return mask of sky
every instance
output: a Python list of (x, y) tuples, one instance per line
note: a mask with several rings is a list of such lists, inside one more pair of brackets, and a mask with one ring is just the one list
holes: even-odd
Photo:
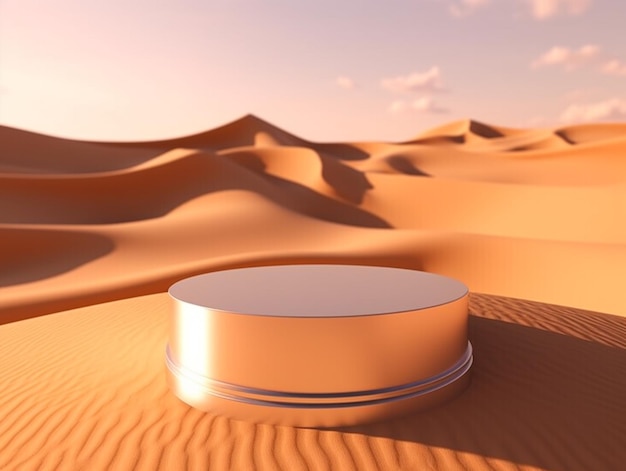
[(131, 141), (178, 137), (211, 129), (250, 113), (303, 138), (316, 141), (407, 140), (428, 129), (455, 120), (470, 118), (496, 125), (515, 127), (548, 127), (580, 122), (626, 121), (626, 0), (69, 0), (0, 0), (0, 124), (62, 137), (107, 141)]

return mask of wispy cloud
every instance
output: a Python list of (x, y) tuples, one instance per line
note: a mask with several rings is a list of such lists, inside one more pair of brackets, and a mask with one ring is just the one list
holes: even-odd
[(626, 62), (615, 58), (610, 59), (607, 55), (602, 53), (600, 46), (588, 44), (580, 47), (579, 49), (571, 49), (566, 47), (554, 46), (536, 59), (530, 64), (533, 69), (550, 66), (559, 66), (569, 70), (585, 66), (593, 66), (594, 69), (605, 75), (620, 76), (626, 77)]
[(356, 86), (354, 80), (349, 77), (345, 76), (338, 76), (336, 79), (336, 84), (340, 87), (344, 89), (348, 89), (350, 90), (355, 88)]
[(404, 111), (408, 108), (408, 105), (406, 101), (402, 100), (395, 100), (389, 105), (388, 110), (391, 113), (400, 113)]
[(602, 67), (601, 72), (607, 75), (626, 76), (626, 63), (623, 62), (617, 59), (613, 59), (605, 63)]
[(565, 47), (555, 46), (553, 47), (531, 63), (531, 68), (537, 68), (547, 66), (562, 66), (570, 70), (590, 62), (596, 58), (601, 50), (597, 45), (585, 45), (577, 49), (570, 49)]
[(544, 20), (561, 14), (578, 15), (582, 14), (591, 6), (592, 0), (526, 0), (530, 5), (532, 14), (535, 19)]
[(448, 6), (448, 11), (454, 16), (459, 17), (463, 17), (468, 15), (472, 13), (476, 10), (489, 4), (492, 0), (460, 0), (452, 3)]
[(606, 100), (592, 103), (582, 104), (572, 104), (567, 107), (560, 116), (560, 120), (567, 123), (606, 120), (618, 120), (626, 118), (626, 100), (618, 98), (612, 98)]
[[(593, 0), (520, 0), (528, 5), (532, 17), (538, 20), (544, 20), (561, 15), (580, 15), (584, 13), (591, 7)], [(491, 0), (433, 0), (442, 3), (447, 3), (449, 13), (457, 17), (465, 17), (486, 6), (494, 2)]]
[(390, 78), (385, 78), (381, 80), (381, 86), (390, 91), (396, 93), (404, 93), (430, 91), (430, 92), (443, 91), (444, 88), (439, 67), (434, 66), (425, 72), (415, 72), (408, 75), (403, 75)]
[(389, 105), (388, 111), (392, 113), (400, 113), (406, 111), (414, 111), (426, 113), (445, 113), (449, 110), (441, 106), (434, 100), (432, 94), (447, 91), (443, 84), (441, 69), (437, 66), (433, 66), (425, 72), (414, 72), (407, 75), (402, 75), (390, 78), (381, 79), (381, 86), (385, 89), (396, 94), (409, 94), (418, 93), (422, 96), (412, 99), (397, 99)]
[(427, 95), (408, 102), (404, 100), (396, 100), (392, 102), (388, 108), (388, 111), (392, 113), (399, 113), (407, 111), (416, 111), (426, 113), (447, 113), (449, 110), (436, 103), (432, 96)]
[(411, 103), (411, 107), (417, 111), (433, 113), (445, 113), (449, 111), (448, 109), (441, 106), (430, 96), (425, 96), (419, 98), (415, 100)]

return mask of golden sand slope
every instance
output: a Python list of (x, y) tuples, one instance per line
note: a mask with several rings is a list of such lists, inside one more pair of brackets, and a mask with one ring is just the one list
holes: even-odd
[(304, 261), (341, 261), (349, 263), (375, 263), (416, 268), (461, 278), (474, 291), (536, 300), (618, 314), (626, 313), (626, 297), (620, 294), (626, 269), (626, 124), (597, 124), (549, 130), (517, 130), (468, 121), (455, 122), (430, 131), (404, 143), (310, 143), (251, 116), (198, 135), (173, 140), (136, 143), (88, 143), (60, 139), (0, 127), (0, 262), (4, 268), (0, 273), (0, 323), (101, 301), (165, 290), (172, 281), (188, 275), (231, 266)]
[(488, 470), (541, 469), (556, 471), (621, 470), (626, 458), (626, 402), (626, 318), (486, 295), (471, 295), (470, 339), (476, 351), (471, 385), (461, 396), (444, 406), (403, 419), (346, 430), (297, 429), (233, 421), (194, 410), (176, 399), (166, 388), (164, 354), (170, 305), (166, 294), (157, 294), (88, 307), (0, 326), (0, 451), (0, 468), (7, 471), (52, 470), (244, 470), (417, 470), (428, 469), (453, 470), (481, 469)]
[[(557, 129), (517, 130), (468, 121), (453, 122), (404, 142), (311, 143), (251, 115), (217, 129), (180, 139), (138, 143), (77, 142), (0, 126), (0, 470), (184, 469), (356, 469), (475, 469), (622, 470), (626, 435), (626, 319), (602, 313), (626, 315), (626, 124), (583, 125)], [(220, 268), (300, 262), (335, 262), (408, 267), (452, 276), (466, 283), (474, 293), (471, 302), (471, 338), (476, 352), (471, 389), (450, 404), (413, 417), (347, 431), (313, 431), (234, 422), (190, 409), (166, 391), (164, 357), (169, 302), (164, 292), (175, 280)], [(43, 317), (39, 316), (73, 308), (79, 309)]]

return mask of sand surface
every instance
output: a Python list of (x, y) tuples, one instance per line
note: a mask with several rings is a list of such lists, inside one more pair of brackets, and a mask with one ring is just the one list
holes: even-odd
[[(0, 126), (0, 470), (182, 469), (400, 469), (473, 469), (620, 470), (626, 459), (626, 222), (626, 124), (575, 125), (568, 128), (520, 130), (461, 120), (426, 132), (404, 142), (311, 143), (250, 115), (200, 135), (164, 141), (127, 143), (77, 142)], [(470, 338), (476, 351), (472, 385), (462, 396), (443, 406), (414, 416), (349, 430), (305, 430), (232, 421), (193, 410), (170, 394), (165, 383), (164, 349), (170, 305), (165, 290), (180, 278), (224, 268), (300, 262), (370, 264), (413, 268), (458, 278), (471, 289)]]

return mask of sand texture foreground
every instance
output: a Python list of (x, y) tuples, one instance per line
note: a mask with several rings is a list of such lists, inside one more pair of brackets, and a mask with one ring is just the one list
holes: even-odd
[[(221, 127), (195, 136), (155, 142), (107, 143), (71, 141), (0, 126), (0, 461), (1, 470), (212, 469), (358, 470), (469, 469), (622, 470), (626, 464), (626, 295), (626, 124), (579, 125), (556, 129), (519, 130), (462, 120), (427, 132), (405, 142), (312, 143), (251, 115)], [(349, 430), (308, 430), (239, 422), (195, 411), (176, 399), (166, 388), (164, 357), (170, 303), (164, 291), (181, 278), (218, 269), (273, 264), (328, 262), (393, 266), (417, 269), (458, 278), (470, 288), (470, 334), (475, 356), (472, 384), (462, 396), (443, 406), (414, 416)]]
[(164, 293), (86, 307), (3, 326), (0, 330), (0, 354), (3, 377), (0, 392), (0, 470), (170, 470), (175, 469), (296, 470), (388, 470), (543, 469), (555, 471), (620, 470), (626, 458), (623, 445), (626, 429), (626, 318), (486, 295), (471, 295), (470, 339), (476, 351), (472, 383), (462, 396), (439, 408), (397, 420), (345, 430), (298, 429), (234, 421), (198, 411), (177, 400), (166, 387), (164, 357), (170, 301)]

